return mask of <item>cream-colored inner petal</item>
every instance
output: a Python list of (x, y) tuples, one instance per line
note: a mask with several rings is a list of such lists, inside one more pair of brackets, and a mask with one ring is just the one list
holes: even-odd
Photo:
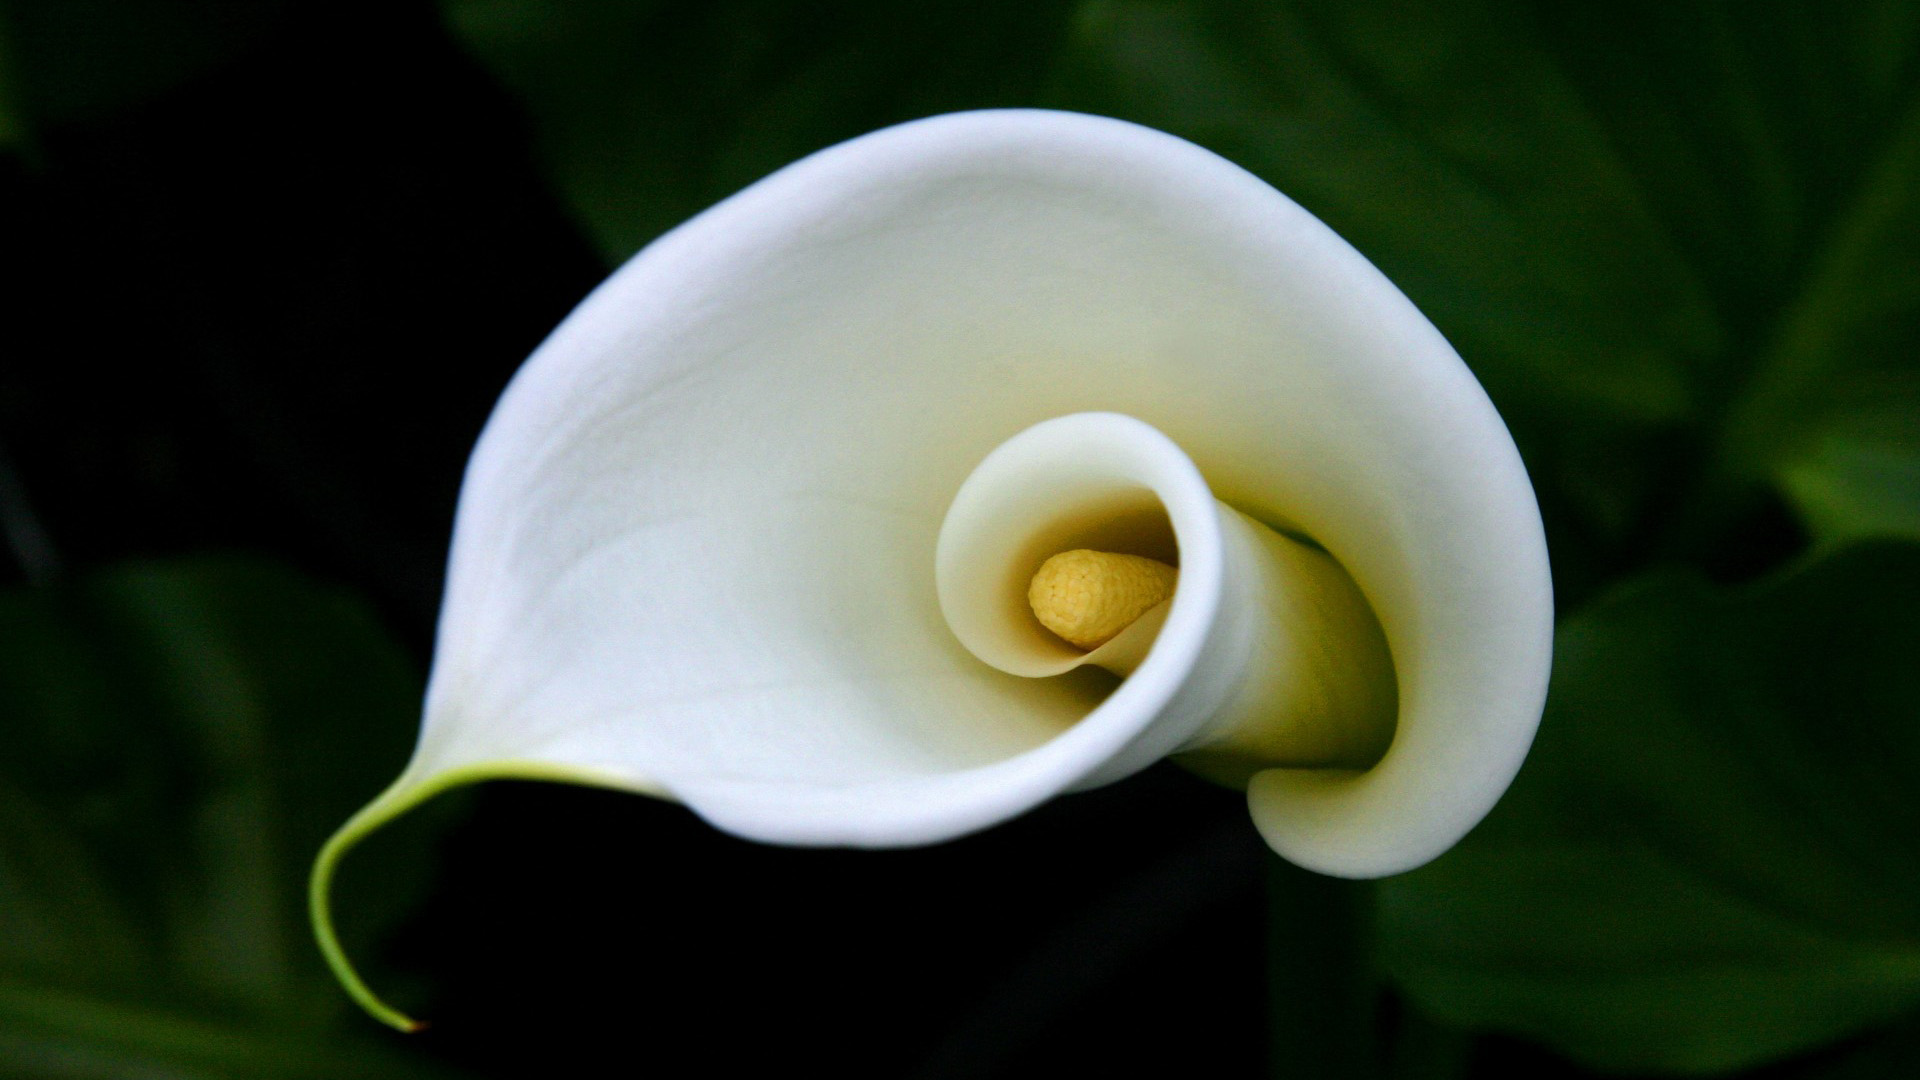
[[(936, 573), (944, 614), (956, 637), (986, 665), (1041, 681), (1091, 664), (1133, 682), (1157, 651), (1169, 653), (1151, 666), (1153, 678), (1180, 707), (1146, 725), (1180, 737), (1165, 749), (1188, 752), (1187, 763), (1204, 774), (1240, 787), (1262, 768), (1367, 769), (1385, 754), (1396, 728), (1398, 691), (1391, 650), (1367, 599), (1335, 558), (1315, 545), (1282, 534), (1215, 499), (1201, 472), (1172, 439), (1137, 419), (1113, 413), (1080, 413), (1044, 422), (1022, 432), (988, 454), (961, 487), (943, 525)], [(1156, 536), (1155, 528), (1172, 533), (1182, 567), (1140, 553)], [(1085, 545), (1076, 538), (1103, 532), (1113, 543)]]

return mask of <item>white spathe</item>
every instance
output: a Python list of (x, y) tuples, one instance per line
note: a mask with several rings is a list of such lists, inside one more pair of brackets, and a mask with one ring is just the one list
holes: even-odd
[(1040, 421), (1086, 411), (1126, 414), (1158, 429), (1191, 458), (1219, 500), (1270, 525), (1311, 537), (1349, 570), (1384, 627), (1399, 680), (1399, 730), (1386, 756), (1368, 772), (1268, 770), (1248, 790), (1255, 824), (1285, 858), (1333, 875), (1372, 876), (1408, 869), (1442, 852), (1484, 815), (1516, 772), (1540, 715), (1551, 649), (1552, 594), (1538, 510), (1518, 455), (1494, 408), (1447, 342), (1394, 286), (1323, 224), (1249, 173), (1183, 140), (1123, 122), (1051, 111), (994, 111), (938, 117), (891, 128), (818, 153), (754, 185), (653, 243), (596, 290), (529, 359), (499, 403), (465, 476), (421, 740), (405, 775), (331, 844), (314, 881), (323, 939), (325, 887), (338, 854), (368, 830), (452, 782), (496, 776), (550, 776), (675, 797), (723, 829), (758, 840), (798, 844), (899, 845), (939, 841), (1008, 819), (1106, 769), (1152, 717), (1089, 720), (1105, 687), (1091, 678), (1025, 679), (970, 656), (943, 621), (932, 572), (937, 534), (956, 489), (994, 447)]

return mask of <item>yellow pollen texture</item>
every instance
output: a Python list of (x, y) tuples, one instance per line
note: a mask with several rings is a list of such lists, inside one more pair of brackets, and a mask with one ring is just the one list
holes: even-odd
[(1113, 639), (1142, 615), (1174, 594), (1178, 572), (1174, 567), (1147, 557), (1080, 549), (1057, 553), (1044, 562), (1031, 579), (1027, 598), (1036, 617), (1049, 630), (1074, 645), (1089, 651)]

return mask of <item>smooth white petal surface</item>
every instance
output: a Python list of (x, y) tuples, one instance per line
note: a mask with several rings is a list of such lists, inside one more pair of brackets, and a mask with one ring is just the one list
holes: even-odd
[(936, 532), (960, 482), (995, 446), (1038, 421), (1084, 411), (1120, 412), (1152, 425), (1186, 451), (1220, 500), (1270, 524), (1309, 535), (1344, 564), (1374, 606), (1396, 659), (1401, 707), (1397, 741), (1368, 773), (1268, 771), (1249, 790), (1256, 823), (1280, 854), (1316, 870), (1357, 877), (1405, 870), (1442, 851), (1483, 816), (1517, 769), (1541, 710), (1550, 652), (1552, 597), (1532, 489), (1501, 420), (1448, 343), (1384, 277), (1316, 219), (1247, 172), (1187, 142), (1124, 122), (1036, 110), (942, 116), (886, 130), (818, 153), (745, 190), (648, 247), (592, 294), (533, 355), (504, 396), (473, 457), (463, 491), (422, 739), (408, 772), (358, 826), (363, 830), (436, 785), (480, 775), (556, 775), (676, 797), (721, 827), (760, 841), (893, 846), (940, 840), (1001, 821), (1084, 779), (1127, 743), (1127, 731), (1081, 722), (1111, 685), (1090, 674), (1027, 680), (971, 657), (943, 623), (933, 577)]

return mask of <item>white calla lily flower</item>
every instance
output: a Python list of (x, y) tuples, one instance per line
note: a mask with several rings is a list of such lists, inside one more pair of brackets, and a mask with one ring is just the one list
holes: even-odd
[[(720, 204), (649, 246), (584, 301), (517, 373), (480, 440), (464, 481), (421, 739), (404, 775), (330, 841), (314, 871), (314, 914), (324, 949), (354, 996), (388, 1023), (409, 1024), (360, 984), (333, 938), (326, 893), (339, 856), (371, 830), (449, 786), (487, 778), (551, 778), (675, 798), (729, 833), (785, 844), (881, 846), (937, 842), (1002, 822), (1061, 792), (1115, 780), (1171, 753), (1246, 788), (1254, 824), (1282, 857), (1326, 874), (1365, 878), (1409, 869), (1441, 853), (1483, 817), (1518, 770), (1543, 706), (1551, 650), (1552, 592), (1538, 509), (1518, 454), (1491, 403), (1448, 343), (1392, 284), (1320, 222), (1255, 177), (1189, 142), (1120, 121), (1038, 110), (937, 116), (816, 153)], [(1050, 635), (1022, 604), (1037, 565), (1069, 547), (1152, 557), (1178, 569), (1172, 597), (1091, 653)]]

